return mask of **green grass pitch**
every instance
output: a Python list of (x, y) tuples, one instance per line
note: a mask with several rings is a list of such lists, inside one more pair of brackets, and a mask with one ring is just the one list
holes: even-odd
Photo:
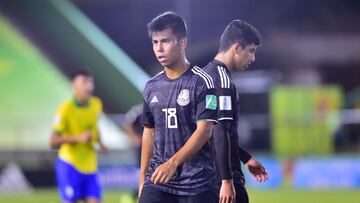
[[(301, 190), (297, 190), (282, 188), (280, 189), (269, 190), (251, 189), (248, 190), (251, 203), (321, 203), (360, 203), (360, 190), (325, 190), (321, 191)], [(3, 194), (0, 193), (0, 202), (9, 203), (59, 203), (58, 195), (56, 189), (46, 189), (44, 190), (36, 190), (30, 194), (19, 195)], [(103, 203), (131, 203), (136, 202), (131, 200), (131, 193), (124, 191), (117, 191), (104, 191), (104, 199)]]

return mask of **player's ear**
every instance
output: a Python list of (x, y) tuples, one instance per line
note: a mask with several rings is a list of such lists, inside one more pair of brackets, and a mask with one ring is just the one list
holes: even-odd
[(188, 38), (184, 37), (180, 39), (179, 42), (181, 49), (185, 50), (185, 49), (187, 45), (187, 39)]
[(235, 53), (237, 54), (241, 54), (240, 53), (243, 49), (243, 48), (240, 43), (236, 43), (234, 44), (233, 44), (232, 48), (233, 48)]

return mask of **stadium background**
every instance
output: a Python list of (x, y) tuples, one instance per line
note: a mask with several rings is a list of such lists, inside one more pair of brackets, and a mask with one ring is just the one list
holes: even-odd
[(130, 202), (130, 190), (137, 186), (137, 171), (134, 165), (134, 154), (129, 141), (119, 128), (124, 114), (130, 107), (141, 102), (141, 91), (147, 79), (161, 69), (152, 52), (151, 44), (147, 36), (145, 25), (156, 15), (167, 10), (174, 10), (186, 19), (189, 32), (189, 43), (187, 54), (192, 62), (203, 67), (216, 53), (220, 34), (232, 19), (239, 18), (248, 21), (260, 30), (263, 36), (263, 44), (257, 53), (256, 61), (249, 70), (233, 75), (242, 100), (240, 125), (241, 143), (263, 162), (269, 172), (270, 180), (266, 183), (258, 184), (248, 177), (248, 185), (251, 202), (295, 203), (300, 202), (360, 202), (360, 113), (360, 5), (359, 1), (321, 0), (316, 1), (284, 0), (267, 1), (263, 0), (221, 0), (198, 1), (182, 0), (135, 0), (131, 1), (61, 0), (40, 1), (0, 0), (0, 202), (27, 202), (42, 203), (59, 202), (55, 187), (53, 164), (56, 152), (49, 149), (50, 126), (57, 106), (71, 94), (68, 76), (74, 70), (85, 67), (94, 72), (96, 85), (95, 94), (103, 100), (106, 115), (101, 120), (101, 128), (105, 143), (111, 147), (111, 153), (107, 156), (99, 156), (101, 180), (105, 188), (104, 202)]

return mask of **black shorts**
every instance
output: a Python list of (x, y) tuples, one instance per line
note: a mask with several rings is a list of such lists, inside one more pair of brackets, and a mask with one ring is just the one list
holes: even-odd
[(245, 187), (241, 185), (235, 184), (234, 187), (235, 185), (236, 197), (236, 203), (249, 203), (248, 193), (247, 192)]
[[(242, 185), (238, 184), (234, 184), (235, 189), (236, 193), (236, 202), (234, 203), (249, 203), (248, 192), (247, 194), (246, 188)], [(216, 189), (217, 195), (217, 202), (219, 202), (219, 194), (221, 186), (221, 182), (220, 184), (218, 184)]]
[(172, 194), (158, 190), (150, 186), (144, 186), (143, 188), (139, 199), (139, 203), (218, 203), (218, 200), (216, 192), (212, 189), (210, 190), (197, 195), (191, 195), (187, 196), (179, 195)]

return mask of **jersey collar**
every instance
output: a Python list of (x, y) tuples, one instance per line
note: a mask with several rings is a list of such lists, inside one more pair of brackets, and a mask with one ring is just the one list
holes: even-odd
[(89, 102), (84, 103), (86, 104), (82, 104), (74, 97), (73, 96), (73, 101), (75, 105), (75, 106), (80, 107), (87, 107), (88, 106)]
[(213, 63), (217, 65), (225, 68), (228, 73), (230, 73), (229, 69), (228, 69), (224, 63), (216, 59), (212, 59), (214, 60), (210, 62)]

